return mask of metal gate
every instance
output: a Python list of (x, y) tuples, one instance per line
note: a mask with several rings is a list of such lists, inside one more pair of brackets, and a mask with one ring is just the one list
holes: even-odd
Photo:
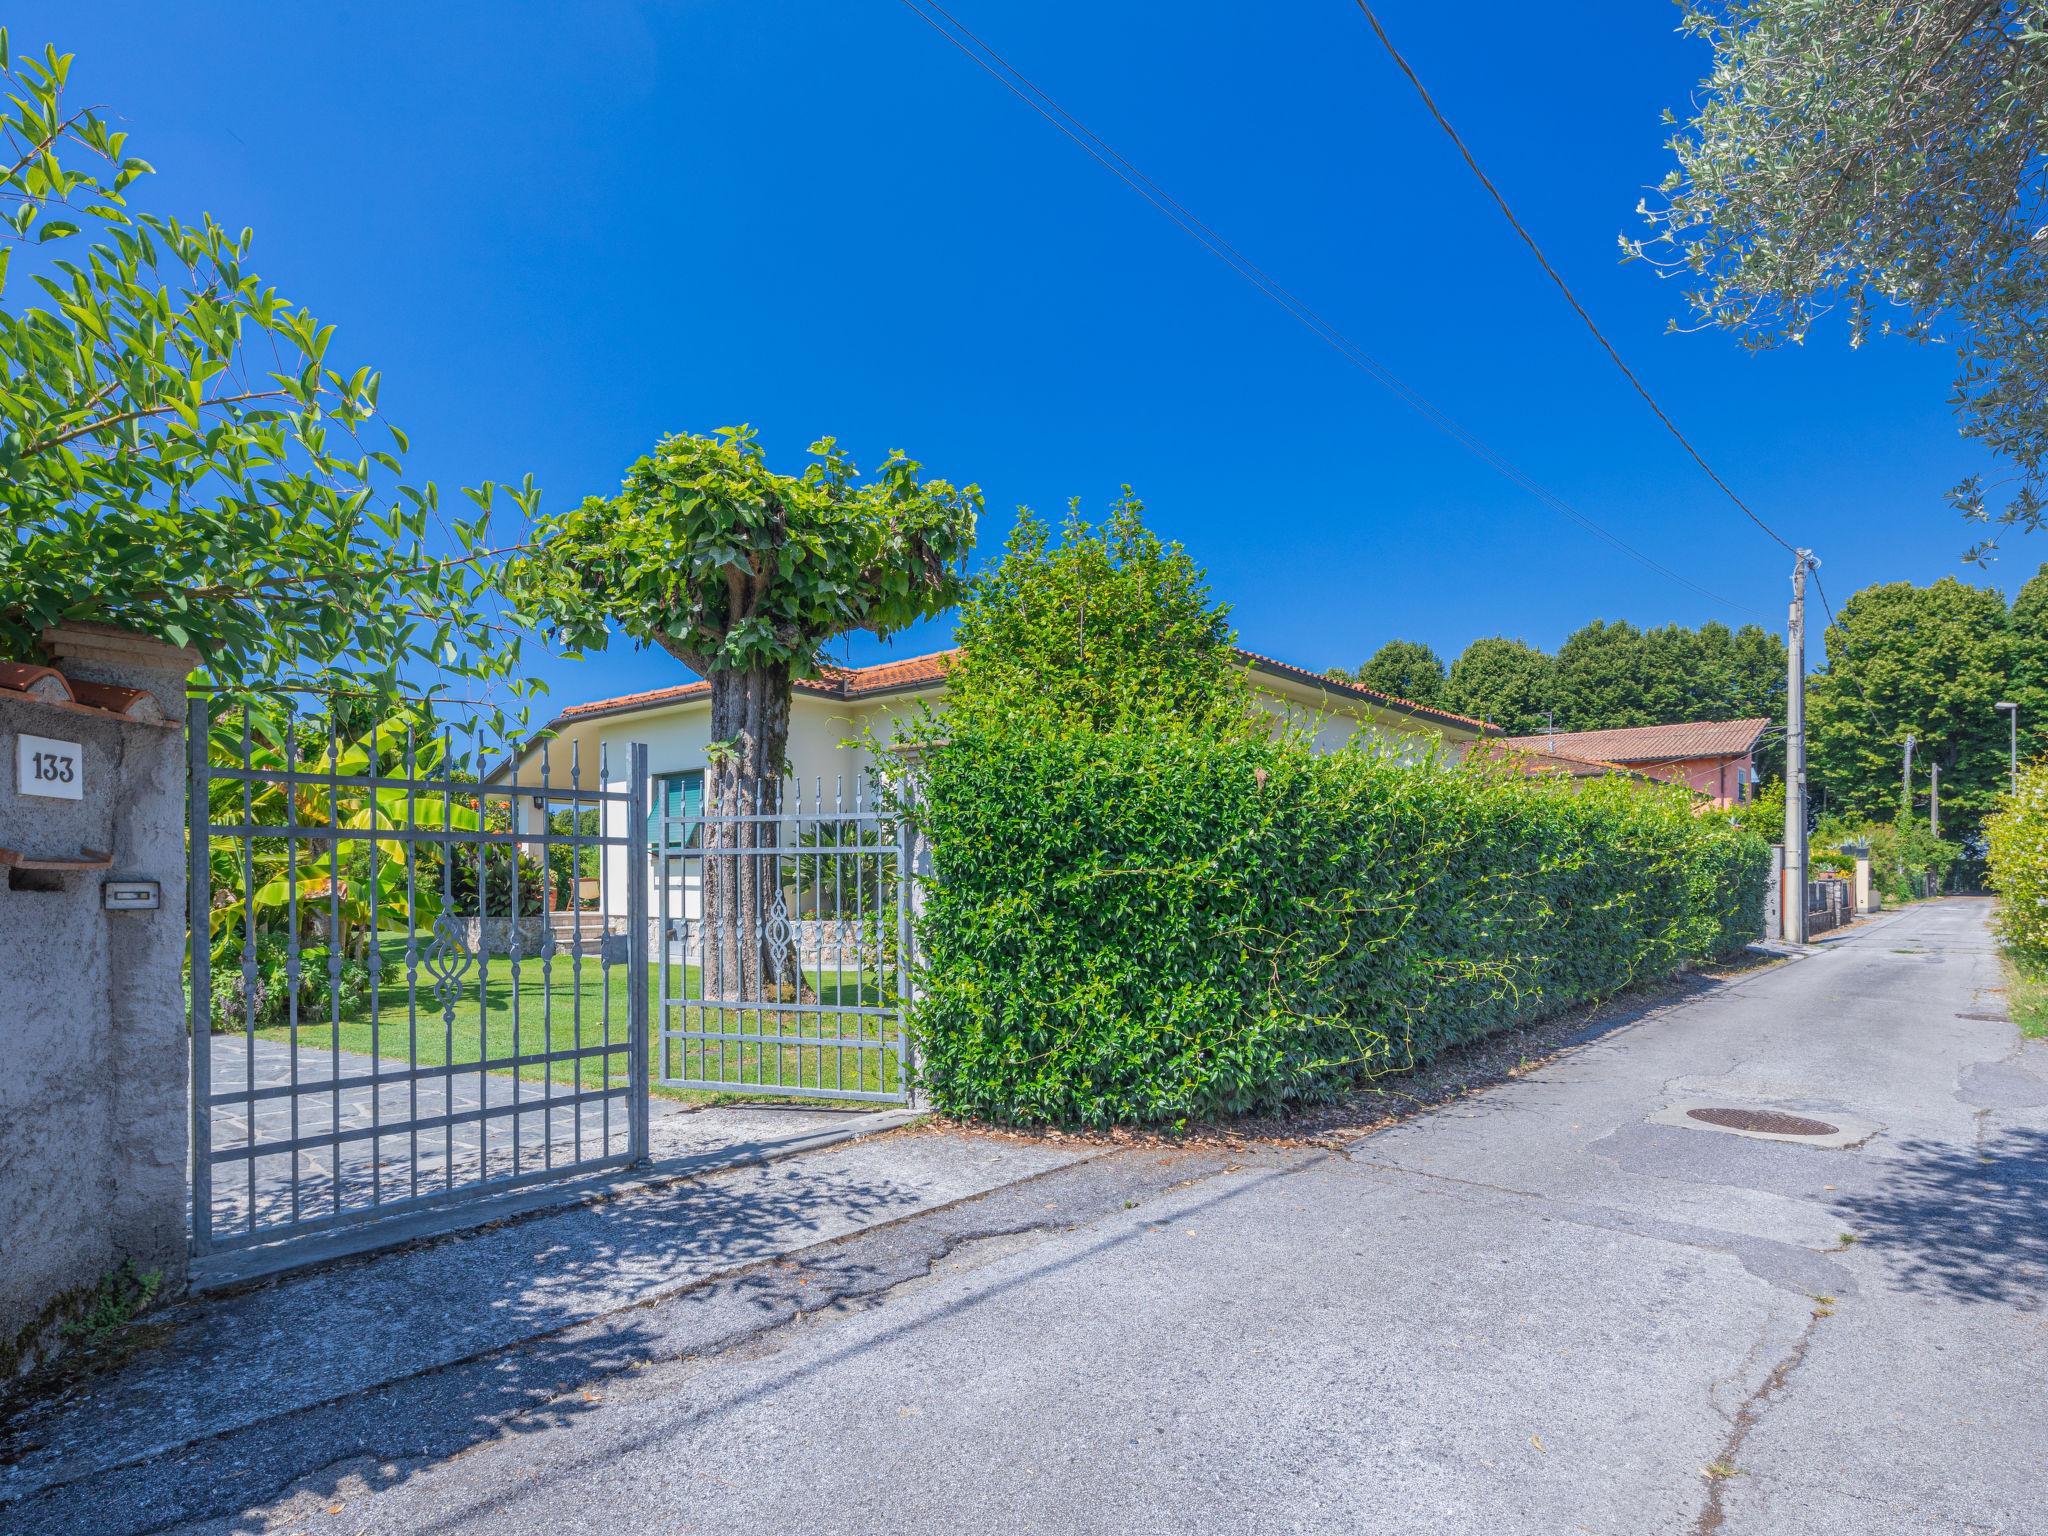
[(537, 782), (496, 781), (444, 731), (385, 717), (351, 729), (344, 709), (302, 715), (289, 705), (227, 705), (214, 721), (204, 698), (193, 701), (189, 721), (192, 1079), (192, 1238), (195, 1257), (315, 1234), (643, 1161), (648, 1151), (646, 748), (633, 745), (625, 762), (539, 759)]
[(828, 800), (820, 778), (807, 797), (802, 781), (745, 781), (696, 807), (662, 796), (654, 826), (658, 920), (658, 1078), (668, 1086), (769, 1096), (906, 1103), (913, 1068), (903, 1010), (909, 991), (911, 933), (906, 822), (876, 801), (864, 777), (856, 778), (850, 801), (842, 779)]

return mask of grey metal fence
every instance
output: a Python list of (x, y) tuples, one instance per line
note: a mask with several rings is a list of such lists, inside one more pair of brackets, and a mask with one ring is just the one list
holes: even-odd
[(666, 1085), (759, 1095), (901, 1103), (908, 1101), (913, 1066), (903, 1011), (909, 992), (911, 933), (906, 828), (862, 779), (835, 782), (829, 795), (820, 781), (743, 781), (721, 787), (713, 772), (703, 805), (663, 806), (657, 814), (653, 849), (657, 939), (658, 1075)]
[(203, 697), (192, 702), (189, 723), (193, 1172), (192, 1239), (198, 1257), (636, 1163), (648, 1145), (648, 984), (645, 862), (646, 752), (635, 744), (624, 763), (553, 762), (542, 747), (537, 783), (484, 782), (479, 752), (460, 757), (448, 734), (373, 722), (351, 733), (333, 709), (316, 718), (285, 707), (211, 709)]

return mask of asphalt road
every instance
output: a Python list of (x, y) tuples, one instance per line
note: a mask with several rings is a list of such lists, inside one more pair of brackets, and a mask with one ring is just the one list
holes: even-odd
[[(2003, 1022), (1987, 903), (1950, 900), (1853, 928), (1812, 954), (1620, 1020), (1543, 1068), (1335, 1151), (1117, 1153), (1072, 1163), (719, 1280), (591, 1327), (299, 1410), (0, 1509), (7, 1529), (370, 1532), (1236, 1532), (1735, 1533), (2048, 1532), (2048, 1049)], [(1686, 1118), (1698, 1106), (1795, 1110), (1836, 1128), (1814, 1143), (1739, 1135)]]

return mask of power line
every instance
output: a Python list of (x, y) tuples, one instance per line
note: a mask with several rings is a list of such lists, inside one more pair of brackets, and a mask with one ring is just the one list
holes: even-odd
[(1826, 596), (1824, 587), (1818, 574), (1818, 562), (1810, 570), (1816, 591), (1827, 614), (1830, 628), (1836, 627), (1837, 622), (1835, 614)]
[(1795, 546), (1764, 521), (1713, 469), (1625, 361), (1518, 218), (1405, 58), (1398, 50), (1366, 0), (1354, 0), (1379, 41), (1417, 93), (1433, 119), (1448, 136), (1467, 165), (1582, 322), (1660, 422), (1717, 488), (1757, 527), (1786, 550), (1796, 553)]
[(1065, 109), (935, 0), (901, 0), (902, 4), (958, 50), (1177, 225), (1193, 239), (1343, 357), (1488, 466), (1561, 515), (1648, 568), (1722, 606), (1760, 618), (1758, 611), (1706, 588), (1626, 542), (1519, 469), (1392, 372), (1249, 259)]

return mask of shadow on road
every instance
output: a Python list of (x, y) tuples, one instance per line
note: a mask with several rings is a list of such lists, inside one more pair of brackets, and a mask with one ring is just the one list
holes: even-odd
[[(740, 1178), (689, 1183), (566, 1215), (513, 1222), (404, 1253), (338, 1265), (167, 1313), (159, 1344), (101, 1376), (77, 1379), (55, 1395), (18, 1397), (0, 1409), (0, 1527), (12, 1532), (122, 1531), (241, 1512), (299, 1481), (316, 1495), (387, 1487), (408, 1477), (421, 1458), (441, 1459), (486, 1441), (564, 1426), (599, 1400), (581, 1389), (664, 1352), (645, 1301), (723, 1274), (708, 1297), (742, 1334), (790, 1312), (775, 1254), (915, 1210), (922, 1193), (888, 1179), (835, 1174), (788, 1164)], [(170, 1452), (186, 1470), (168, 1502), (159, 1479), (145, 1513), (121, 1514), (128, 1485), (148, 1485), (150, 1465)], [(364, 1389), (405, 1381), (399, 1409)]]
[(1878, 1190), (1842, 1199), (1837, 1206), (1856, 1239), (1887, 1257), (1903, 1288), (1965, 1300), (2035, 1309), (2048, 1299), (2048, 1131), (2015, 1128), (1973, 1147), (1913, 1140), (1900, 1147), (1905, 1156)]

